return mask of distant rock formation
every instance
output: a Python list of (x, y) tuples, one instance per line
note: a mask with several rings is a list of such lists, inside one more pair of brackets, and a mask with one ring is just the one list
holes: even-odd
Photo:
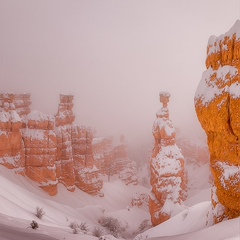
[(135, 185), (138, 183), (137, 172), (136, 162), (131, 160), (128, 155), (127, 149), (127, 145), (125, 141), (123, 134), (120, 138), (120, 142), (116, 144), (113, 144), (113, 139), (109, 137), (105, 138), (102, 137), (93, 139), (93, 148), (96, 165), (98, 167), (101, 174), (108, 177), (108, 182), (112, 176), (116, 176), (123, 181), (127, 185), (131, 183)]
[(99, 172), (103, 175), (108, 177), (108, 181), (109, 181), (111, 176), (113, 176), (116, 171), (114, 168), (114, 152), (113, 139), (110, 137), (97, 137), (93, 138), (93, 149), (95, 161), (96, 165), (99, 170)]
[(175, 212), (182, 208), (182, 201), (186, 199), (187, 193), (187, 179), (184, 159), (180, 149), (176, 145), (175, 137), (176, 133), (171, 121), (169, 118), (169, 111), (167, 107), (169, 100), (170, 94), (166, 92), (160, 92), (160, 102), (164, 105), (156, 114), (156, 119), (153, 125), (153, 134), (155, 141), (155, 145), (152, 154), (152, 158), (150, 164), (151, 178), (150, 180), (152, 187), (151, 193), (149, 199), (149, 209), (150, 211), (152, 224), (155, 226), (167, 220), (171, 217), (172, 212)]
[(208, 40), (206, 65), (207, 69), (203, 74), (195, 95), (195, 106), (198, 118), (207, 135), (210, 154), (210, 164), (213, 175), (214, 183), (212, 189), (212, 201), (214, 222), (217, 223), (225, 219), (235, 218), (240, 216), (240, 164), (239, 155), (240, 123), (240, 79), (239, 75), (240, 65), (240, 21), (238, 20), (228, 32), (218, 37), (212, 36)]
[(79, 144), (73, 144), (73, 148), (75, 168), (75, 172), (76, 180), (75, 185), (82, 190), (88, 193), (93, 194), (99, 194), (102, 196), (101, 190), (103, 186), (103, 181), (98, 178), (99, 170), (96, 166), (94, 157), (92, 141), (93, 141), (93, 131), (91, 128), (85, 129), (85, 127), (75, 127), (74, 133), (76, 133), (71, 136), (75, 136), (73, 143), (74, 142)]
[(182, 137), (178, 137), (176, 140), (177, 145), (181, 150), (186, 162), (189, 163), (194, 163), (200, 166), (204, 164), (209, 162), (209, 152), (207, 144), (199, 143), (196, 142), (196, 140), (191, 140), (187, 138)]

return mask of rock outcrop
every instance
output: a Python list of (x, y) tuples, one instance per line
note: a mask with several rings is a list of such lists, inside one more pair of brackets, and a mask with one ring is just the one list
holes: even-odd
[(116, 176), (121, 179), (127, 184), (137, 184), (136, 169), (136, 163), (130, 160), (128, 156), (126, 144), (122, 136), (120, 143), (114, 146), (112, 138), (94, 138), (93, 129), (74, 124), (75, 117), (73, 111), (73, 95), (60, 95), (60, 101), (57, 114), (54, 116), (49, 116), (35, 110), (30, 112), (30, 94), (9, 94), (0, 94), (0, 164), (12, 169), (21, 174), (25, 175), (34, 181), (45, 191), (52, 196), (57, 194), (57, 184), (61, 183), (70, 191), (74, 191), (76, 187), (89, 194), (102, 196), (101, 190), (103, 186), (103, 181), (99, 177), (99, 173), (107, 176), (109, 181), (111, 176)]
[(54, 117), (45, 115), (38, 111), (34, 111), (27, 115), (26, 122), (26, 128), (23, 129), (23, 137), (25, 153), (25, 168), (26, 174), (29, 178), (38, 183), (39, 187), (40, 187), (50, 195), (52, 196), (57, 194), (57, 187), (56, 170), (55, 163), (56, 159), (57, 145), (56, 136), (54, 130)]
[(239, 75), (240, 65), (240, 23), (239, 19), (228, 32), (218, 37), (211, 36), (208, 42), (206, 64), (207, 69), (203, 74), (195, 95), (195, 106), (198, 118), (207, 135), (210, 154), (210, 164), (213, 175), (214, 183), (212, 190), (212, 201), (214, 222), (217, 223), (225, 219), (235, 218), (240, 216), (240, 161), (239, 145), (240, 129), (240, 79)]
[(131, 160), (128, 155), (127, 149), (127, 145), (125, 141), (123, 134), (120, 138), (120, 142), (116, 144), (113, 144), (113, 140), (111, 137), (105, 138), (102, 137), (94, 138), (93, 142), (94, 154), (95, 161), (100, 173), (104, 176), (108, 176), (108, 182), (112, 176), (116, 178), (120, 179), (126, 183), (126, 185), (131, 183), (135, 185), (138, 183), (137, 172), (136, 162)]
[(22, 174), (24, 174), (25, 161), (24, 150), (21, 131), (22, 123), (21, 119), (15, 110), (14, 101), (14, 94), (1, 94), (0, 99), (1, 97), (0, 114), (0, 164), (1, 164)]
[(170, 94), (165, 92), (160, 92), (160, 102), (162, 102), (163, 106), (156, 114), (156, 119), (153, 125), (153, 134), (155, 141), (155, 145), (153, 150), (152, 157), (150, 164), (151, 178), (150, 180), (152, 187), (151, 193), (149, 199), (149, 209), (150, 211), (152, 224), (155, 226), (169, 219), (174, 213), (176, 214), (179, 210), (183, 208), (182, 201), (186, 199), (187, 193), (187, 181), (185, 167), (185, 162), (181, 150), (177, 147), (175, 139), (176, 132), (169, 117), (169, 111), (167, 107), (167, 104), (169, 100)]
[(93, 143), (92, 145), (93, 137), (93, 129), (89, 128), (74, 126), (72, 134), (73, 144), (73, 155), (75, 167), (75, 185), (80, 189), (90, 194), (94, 195), (98, 194), (98, 195), (102, 196), (101, 190), (103, 186), (103, 181), (98, 178), (99, 169), (95, 166), (95, 162), (93, 150)]
[(58, 181), (62, 183), (70, 191), (75, 191), (75, 177), (73, 157), (72, 144), (72, 125), (75, 119), (73, 112), (73, 95), (64, 95), (60, 94), (60, 101), (57, 114), (55, 116), (55, 129), (57, 140), (57, 158), (56, 162), (57, 174)]
[(114, 152), (113, 141), (112, 137), (95, 137), (93, 140), (93, 149), (95, 161), (95, 163), (101, 174), (108, 177), (108, 182), (110, 179), (110, 178), (116, 171), (114, 168)]

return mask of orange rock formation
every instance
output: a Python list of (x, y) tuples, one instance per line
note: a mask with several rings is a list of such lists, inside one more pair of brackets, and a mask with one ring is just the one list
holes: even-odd
[(124, 181), (127, 185), (131, 183), (136, 184), (138, 183), (136, 166), (136, 162), (131, 160), (128, 155), (127, 149), (127, 145), (124, 139), (124, 136), (120, 136), (120, 143), (114, 145), (112, 137), (104, 138), (102, 137), (94, 138), (93, 143), (93, 148), (96, 165), (100, 172), (104, 176), (108, 176), (108, 182), (112, 176), (116, 177)]
[(98, 177), (98, 170), (95, 165), (92, 143), (93, 135), (92, 130), (77, 126), (73, 124), (75, 117), (73, 113), (73, 96), (65, 95), (60, 95), (60, 102), (57, 114), (53, 117), (45, 115), (37, 111), (30, 112), (30, 94), (0, 94), (0, 163), (8, 168), (15, 169), (15, 171), (22, 174), (26, 174), (29, 178), (38, 183), (39, 187), (51, 195), (57, 194), (57, 183), (59, 182), (66, 186), (69, 191), (74, 191), (76, 186), (88, 193), (96, 195), (100, 193), (103, 183)]
[(57, 158), (56, 162), (57, 174), (58, 181), (62, 183), (70, 191), (75, 191), (75, 177), (72, 146), (72, 139), (71, 135), (72, 131), (72, 125), (75, 119), (72, 109), (73, 109), (73, 96), (69, 95), (64, 95), (60, 94), (60, 101), (57, 114), (55, 116), (56, 131), (57, 143)]
[(38, 183), (41, 188), (52, 196), (57, 194), (57, 189), (56, 169), (55, 165), (57, 145), (56, 136), (54, 130), (54, 118), (50, 116), (45, 115), (37, 111), (33, 111), (27, 115), (26, 123), (26, 127), (23, 131), (23, 138), (25, 150), (25, 164), (26, 174), (29, 178)]
[(79, 127), (75, 126), (72, 136), (74, 137), (73, 151), (74, 155), (73, 154), (75, 166), (75, 175), (76, 177), (75, 184), (77, 187), (85, 192), (95, 195), (97, 194), (102, 196), (101, 190), (103, 186), (103, 181), (98, 178), (98, 174), (99, 170), (95, 165), (95, 160), (94, 158), (92, 142), (93, 138), (93, 132), (91, 128), (86, 129), (85, 127)]
[(93, 140), (93, 149), (95, 161), (97, 167), (102, 175), (108, 176), (108, 180), (110, 180), (110, 178), (116, 171), (114, 168), (114, 154), (113, 139), (110, 137), (95, 137)]
[(160, 92), (160, 102), (162, 102), (163, 106), (156, 114), (156, 119), (153, 125), (153, 135), (155, 140), (155, 144), (150, 165), (151, 177), (150, 181), (152, 186), (151, 193), (149, 199), (149, 209), (150, 211), (152, 224), (155, 226), (165, 221), (170, 218), (172, 213), (177, 212), (179, 208), (182, 209), (182, 201), (186, 199), (187, 191), (187, 182), (185, 168), (185, 162), (180, 150), (177, 146), (175, 140), (175, 130), (169, 117), (169, 111), (167, 107), (169, 100), (170, 94), (165, 92)]
[(206, 65), (207, 69), (203, 74), (195, 95), (195, 105), (198, 118), (207, 135), (210, 154), (210, 164), (214, 180), (214, 184), (212, 190), (212, 201), (214, 222), (217, 223), (225, 219), (235, 218), (240, 216), (240, 165), (239, 148), (240, 126), (240, 79), (239, 75), (240, 65), (240, 23), (239, 19), (228, 32), (218, 37), (211, 36), (208, 43)]
[(12, 169), (16, 169), (19, 173), (24, 174), (25, 159), (24, 154), (24, 150), (21, 131), (22, 123), (21, 119), (15, 110), (14, 101), (14, 94), (1, 94), (1, 99), (0, 103), (1, 103), (0, 109), (2, 109), (0, 112), (0, 163), (8, 168)]

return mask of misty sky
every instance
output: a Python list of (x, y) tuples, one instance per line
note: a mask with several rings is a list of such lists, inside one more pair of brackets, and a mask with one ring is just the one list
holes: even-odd
[(186, 134), (196, 132), (202, 132), (195, 113), (193, 101), (195, 91), (205, 68), (205, 60), (207, 43), (210, 35), (219, 35), (228, 31), (239, 17), (239, 0), (117, 0), (0, 0), (0, 92), (12, 92), (19, 93), (28, 92), (32, 94), (32, 109), (36, 109), (46, 114), (56, 114), (59, 100), (59, 93), (75, 95), (74, 108), (77, 124), (95, 127), (100, 135), (125, 134), (129, 141), (142, 141), (146, 138), (152, 137), (151, 130), (156, 111), (161, 107), (158, 95), (160, 91), (168, 91), (172, 94), (169, 105), (170, 113), (173, 124)]

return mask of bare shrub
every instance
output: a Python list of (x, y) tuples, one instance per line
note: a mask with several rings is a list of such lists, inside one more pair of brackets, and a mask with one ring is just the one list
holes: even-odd
[(35, 230), (39, 227), (37, 222), (33, 220), (30, 224), (31, 228)]
[(73, 230), (73, 234), (77, 234), (80, 233), (80, 229), (78, 224), (75, 220), (73, 223), (72, 221), (69, 225), (69, 227)]
[(85, 223), (78, 224), (75, 220), (73, 223), (72, 221), (69, 225), (69, 227), (73, 229), (73, 234), (77, 234), (81, 232), (85, 234), (87, 234), (88, 230), (87, 224)]
[(42, 218), (45, 214), (44, 210), (42, 209), (44, 208), (36, 207), (35, 215), (40, 219), (42, 219)]
[(103, 236), (104, 232), (104, 230), (102, 228), (98, 227), (94, 227), (94, 229), (92, 231), (92, 235), (99, 238)]
[(85, 221), (84, 223), (82, 223), (79, 225), (79, 229), (85, 234), (89, 231), (88, 227)]
[(146, 230), (150, 228), (151, 226), (151, 224), (150, 224), (148, 219), (146, 219), (142, 221), (139, 227), (139, 231), (141, 232)]
[(104, 217), (100, 218), (99, 222), (103, 227), (107, 228), (110, 233), (111, 234), (115, 237), (120, 237), (122, 232), (126, 230), (125, 229), (118, 220), (112, 217)]

